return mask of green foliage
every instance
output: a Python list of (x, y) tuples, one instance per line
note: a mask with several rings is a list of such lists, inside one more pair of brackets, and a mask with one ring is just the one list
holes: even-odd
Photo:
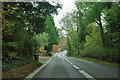
[[(73, 32), (71, 32), (70, 37), (71, 35), (71, 39), (69, 39), (69, 44), (71, 48), (70, 53), (71, 51), (71, 55), (75, 54), (73, 53), (77, 51), (78, 43), (78, 39), (77, 32), (75, 31)], [(68, 45), (67, 48), (69, 47)]]
[(105, 17), (104, 17), (107, 22), (107, 23), (106, 27), (108, 31), (114, 32), (115, 31), (119, 31), (120, 29), (118, 26), (119, 26), (120, 22), (119, 21), (119, 17), (117, 16), (120, 16), (119, 11), (119, 7), (120, 9), (119, 4), (120, 3), (114, 2), (111, 7), (110, 9), (106, 9), (102, 12), (105, 14)]
[(49, 37), (48, 33), (39, 33), (41, 34), (34, 35), (30, 41), (30, 43), (33, 47), (33, 51), (34, 50), (32, 54), (38, 54), (40, 52), (39, 49), (39, 48), (43, 46), (47, 46), (49, 44), (48, 39), (49, 41)]
[(2, 69), (3, 71), (6, 70), (13, 68), (18, 67), (22, 65), (28, 64), (28, 63), (33, 61), (28, 57), (24, 55), (25, 56), (21, 55), (17, 55), (17, 56), (11, 59), (6, 59), (2, 61)]
[(29, 36), (28, 35), (27, 31), (25, 29), (21, 28), (17, 28), (16, 31), (15, 35), (14, 36), (15, 41), (18, 43), (19, 47), (24, 47), (24, 42), (26, 42), (27, 41)]
[(49, 35), (46, 33), (40, 33), (40, 34), (33, 36), (32, 40), (33, 38), (34, 42), (35, 40), (38, 46), (39, 44), (40, 48), (41, 46), (45, 46), (49, 44), (48, 43)]
[(46, 21), (46, 25), (45, 32), (48, 33), (50, 38), (49, 37), (49, 41), (48, 39), (49, 44), (50, 45), (46, 46), (46, 50), (49, 52), (52, 51), (53, 47), (53, 44), (58, 44), (58, 33), (54, 23), (53, 17), (51, 15), (47, 15)]
[(34, 62), (38, 65), (36, 66), (41, 66), (43, 64), (38, 61), (34, 61), (36, 60), (32, 61)]
[(45, 50), (43, 51), (40, 52), (42, 53), (46, 53), (48, 51)]
[[(49, 21), (47, 18), (48, 23), (47, 24), (49, 25), (49, 29), (54, 33), (51, 34), (48, 29), (48, 31), (45, 30), (46, 26), (46, 19), (47, 15), (56, 14), (57, 14), (57, 8), (60, 8), (60, 5), (58, 4), (55, 6), (54, 6), (47, 2), (39, 2), (41, 3), (36, 2), (30, 3), (32, 2), (20, 3), (21, 2), (12, 3), (6, 2), (8, 3), (2, 3), (2, 38), (3, 42), (2, 46), (3, 48), (2, 53), (3, 53), (2, 57), (3, 63), (3, 70), (4, 70), (16, 67), (29, 63), (30, 59), (28, 59), (31, 58), (33, 58), (33, 54), (39, 53), (39, 48), (42, 46), (46, 46), (50, 43), (56, 44), (58, 41), (57, 37), (56, 39), (57, 34), (56, 27), (55, 29), (53, 18), (51, 15)], [(24, 57), (26, 54), (29, 58), (28, 58), (26, 58)], [(19, 55), (22, 55), (23, 53), (23, 56), (20, 56), (19, 58)], [(21, 57), (22, 57), (25, 59), (21, 59)], [(51, 36), (51, 40), (50, 38)], [(53, 41), (52, 39), (53, 37)], [(35, 6), (36, 5), (38, 6)]]
[(16, 57), (17, 53), (15, 52), (9, 52), (11, 53), (7, 55), (11, 58), (9, 59), (11, 59)]
[[(76, 10), (72, 13), (68, 13), (60, 22), (62, 26), (62, 29), (66, 31), (67, 35), (67, 47), (68, 55), (74, 55), (74, 56), (80, 53), (79, 56), (86, 57), (94, 58), (111, 62), (117, 62), (118, 58), (118, 48), (120, 47), (120, 43), (119, 39), (120, 37), (119, 33), (120, 31), (120, 27), (118, 27), (120, 23), (119, 20), (119, 15), (120, 17), (119, 11), (120, 5), (119, 7), (119, 2), (76, 2), (76, 4), (77, 10)], [(74, 33), (75, 31), (75, 35)]]
[(80, 51), (81, 54), (79, 55), (82, 57), (88, 57), (97, 59), (106, 61), (110, 62), (114, 62), (117, 63), (118, 61), (118, 49), (114, 48), (104, 48), (100, 46), (90, 46), (92, 47), (88, 47), (83, 50)]
[(56, 44), (58, 43), (58, 33), (55, 26), (54, 21), (52, 16), (47, 16), (46, 23), (45, 33), (46, 31), (49, 35), (50, 36), (49, 43)]
[(119, 38), (120, 36), (119, 31), (120, 33), (120, 28), (118, 27), (120, 23), (119, 20), (119, 15), (120, 17), (119, 11), (119, 7), (120, 9), (119, 4), (120, 3), (114, 2), (111, 7), (110, 9), (107, 9), (102, 12), (104, 13), (106, 17), (104, 17), (107, 23), (106, 24), (106, 31), (107, 29), (106, 36), (106, 42), (107, 40), (106, 45), (108, 47), (115, 47), (119, 48), (120, 46)]
[(106, 33), (106, 39), (107, 43), (106, 41), (107, 47), (114, 47), (119, 48), (120, 47), (119, 36), (120, 38), (119, 32), (115, 31), (117, 32), (110, 33)]
[(87, 26), (89, 27), (86, 28), (88, 35), (86, 35), (86, 43), (83, 45), (86, 47), (98, 45), (103, 45), (100, 43), (102, 43), (101, 39), (100, 35), (101, 37), (99, 27), (97, 26), (93, 23)]
[(16, 42), (4, 42), (3, 40), (2, 45), (4, 46), (13, 47), (18, 49), (18, 43)]

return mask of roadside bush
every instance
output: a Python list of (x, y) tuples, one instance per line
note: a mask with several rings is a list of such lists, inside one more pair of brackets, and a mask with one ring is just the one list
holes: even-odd
[(24, 55), (25, 56), (19, 55), (18, 55), (14, 58), (10, 59), (6, 59), (2, 60), (2, 69), (3, 71), (6, 70), (16, 67), (20, 67), (19, 66), (27, 64), (31, 62), (32, 60), (26, 56)]
[(94, 46), (92, 47), (88, 47), (83, 50), (80, 51), (81, 55), (80, 53), (79, 56), (84, 57), (88, 57), (97, 59), (106, 61), (110, 62), (114, 62), (117, 63), (118, 59), (118, 49), (114, 48), (105, 48), (98, 46)]
[(78, 53), (76, 50), (73, 54), (73, 56), (76, 56)]
[(34, 62), (38, 65), (36, 66), (41, 66), (43, 64), (38, 61), (32, 61)]

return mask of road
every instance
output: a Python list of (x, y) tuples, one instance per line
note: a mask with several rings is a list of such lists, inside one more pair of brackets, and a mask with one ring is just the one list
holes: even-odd
[[(33, 78), (79, 78), (77, 79), (81, 78), (81, 79), (83, 78), (87, 80), (90, 79), (95, 80), (99, 78), (110, 78), (112, 80), (116, 80), (114, 79), (113, 78), (118, 78), (118, 68), (109, 67), (104, 65), (98, 64), (88, 61), (75, 58), (69, 57), (66, 56), (66, 51), (64, 51), (59, 53), (58, 53), (54, 55), (47, 65), (36, 74)], [(115, 79), (117, 80), (119, 79)]]

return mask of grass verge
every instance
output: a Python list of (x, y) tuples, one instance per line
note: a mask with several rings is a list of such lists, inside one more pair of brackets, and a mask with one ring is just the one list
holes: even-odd
[(120, 69), (120, 65), (116, 63), (112, 63), (104, 61), (91, 58), (84, 57), (74, 56), (68, 56), (71, 57), (77, 58), (81, 59), (93, 62), (100, 64), (101, 64), (114, 67), (117, 68), (119, 67)]

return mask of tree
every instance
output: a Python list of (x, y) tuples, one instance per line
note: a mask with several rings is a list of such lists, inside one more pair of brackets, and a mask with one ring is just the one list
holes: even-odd
[(83, 45), (86, 47), (95, 46), (99, 45), (99, 46), (103, 45), (101, 43), (102, 41), (100, 35), (100, 31), (99, 27), (96, 27), (98, 26), (94, 23), (92, 23), (88, 25), (86, 29), (87, 33), (86, 37), (85, 40), (86, 38), (86, 43)]
[(115, 47), (119, 48), (120, 42), (119, 44), (119, 39), (120, 35), (119, 34), (120, 30), (119, 25), (120, 25), (119, 20), (119, 15), (120, 17), (119, 10), (120, 6), (119, 8), (119, 2), (115, 2), (113, 3), (112, 4), (110, 9), (104, 9), (103, 14), (104, 12), (105, 17), (104, 18), (106, 22), (106, 27), (105, 27), (107, 32), (105, 33), (106, 39), (106, 46), (109, 47)]
[[(57, 8), (60, 8), (60, 6), (59, 4), (55, 6), (54, 6), (47, 2), (39, 2), (41, 3), (35, 2), (34, 3), (28, 2), (24, 2), (20, 3), (20, 2), (11, 3), (7, 2), (9, 3), (3, 3), (2, 6), (2, 25), (3, 23), (2, 28), (3, 34), (2, 32), (3, 38), (3, 54), (9, 53), (11, 51), (17, 51), (18, 54), (24, 53), (31, 57), (32, 58), (33, 51), (35, 51), (34, 45), (35, 47), (36, 45), (37, 44), (32, 44), (31, 39), (33, 38), (31, 37), (39, 34), (45, 32), (46, 25), (45, 20), (46, 22), (46, 16), (52, 14), (57, 14)], [(20, 48), (17, 48), (18, 47)], [(19, 51), (20, 50), (22, 51)]]
[(67, 46), (68, 50), (68, 54), (71, 55), (72, 51), (72, 47), (71, 40), (73, 36), (74, 35), (70, 34), (76, 30), (76, 22), (75, 18), (76, 20), (75, 15), (71, 14), (73, 13), (68, 13), (65, 17), (64, 16), (60, 22), (61, 26), (62, 26), (62, 30), (65, 30), (66, 32), (67, 38), (67, 42), (68, 48)]
[(49, 37), (48, 33), (41, 33), (39, 34), (38, 34), (34, 36), (33, 37), (31, 41), (32, 43), (30, 44), (34, 44), (34, 54), (39, 53), (39, 48), (43, 46), (47, 46), (49, 44), (48, 41)]
[(50, 38), (49, 39), (49, 45), (45, 47), (49, 53), (51, 50), (52, 52), (53, 44), (58, 44), (58, 33), (54, 23), (53, 17), (51, 15), (47, 15), (46, 20), (46, 25), (45, 32), (48, 33)]
[(84, 46), (83, 46), (85, 42), (86, 30), (87, 29), (85, 29), (87, 25), (86, 22), (85, 17), (86, 19), (86, 15), (88, 8), (86, 5), (86, 3), (82, 2), (76, 2), (76, 8), (77, 6), (76, 14), (76, 18), (77, 22), (76, 20), (77, 24), (77, 28), (78, 42), (78, 54), (80, 54), (80, 50), (84, 49)]
[(99, 2), (101, 3), (94, 2), (96, 3), (92, 3), (88, 4), (90, 3), (85, 4), (89, 7), (89, 10), (87, 12), (86, 22), (88, 22), (85, 24), (88, 24), (92, 22), (96, 22), (99, 26), (101, 32), (101, 36), (102, 42), (103, 47), (105, 47), (105, 38), (103, 28), (103, 24), (101, 20), (103, 19), (101, 19), (102, 15), (102, 10), (106, 8), (107, 6), (107, 8), (111, 7), (111, 3), (105, 3)]

